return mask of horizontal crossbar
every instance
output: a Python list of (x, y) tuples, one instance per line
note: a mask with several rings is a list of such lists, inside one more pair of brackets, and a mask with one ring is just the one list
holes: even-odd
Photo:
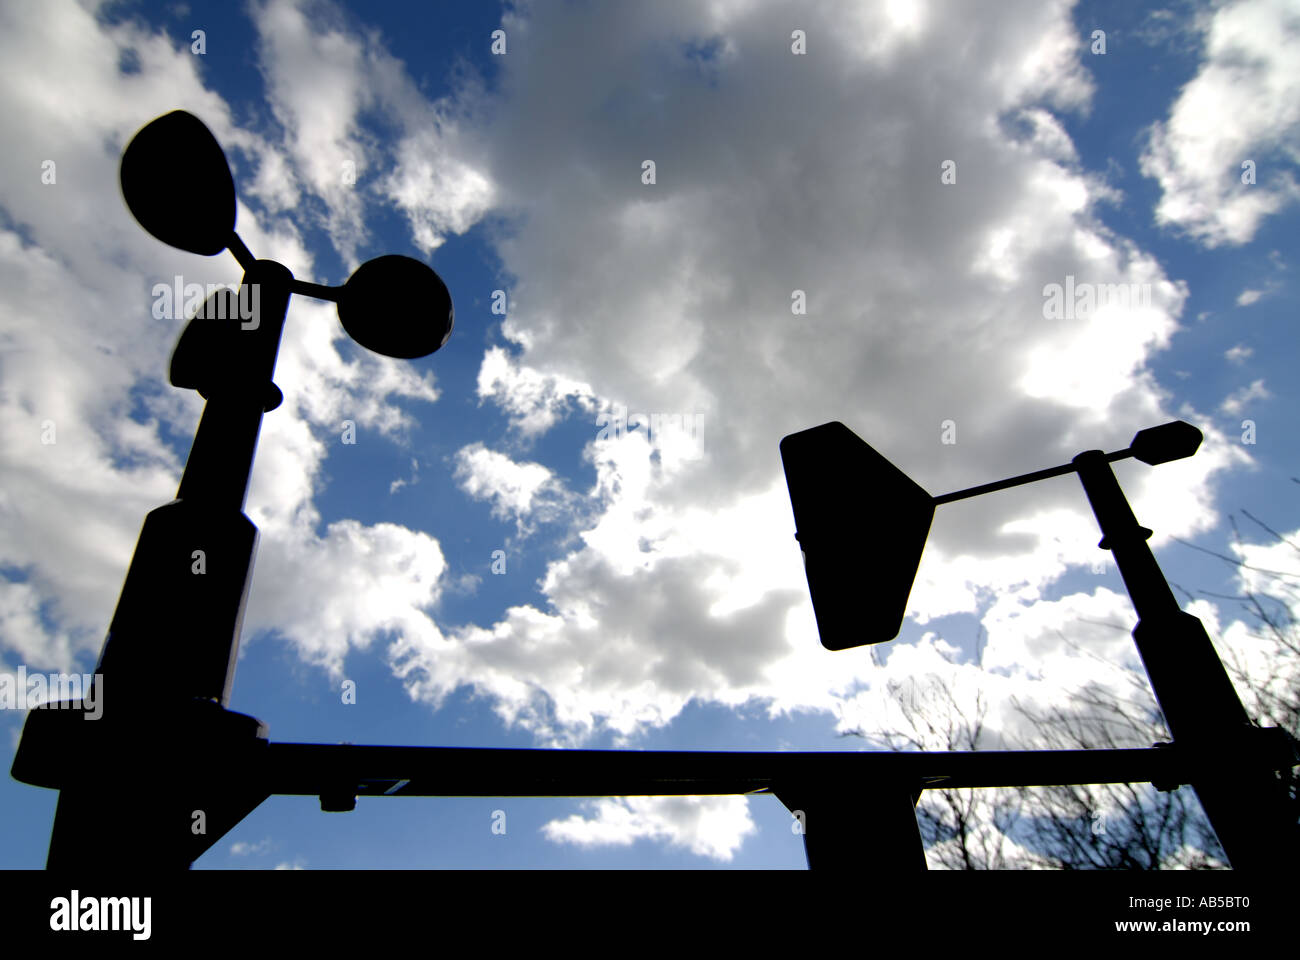
[(778, 785), (804, 784), (859, 791), (897, 785), (915, 789), (1146, 782), (1186, 783), (1191, 779), (1187, 763), (1177, 750), (1152, 748), (1102, 750), (926, 753), (914, 752), (727, 752), (420, 747), (269, 743), (264, 751), (263, 782), (271, 795), (432, 796), (539, 796), (737, 795), (770, 792)]

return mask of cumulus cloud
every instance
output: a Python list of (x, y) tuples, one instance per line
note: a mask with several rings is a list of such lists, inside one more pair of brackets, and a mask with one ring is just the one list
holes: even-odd
[[(512, 424), (523, 438), (534, 438), (550, 429), (575, 406), (589, 412), (593, 409), (590, 387), (563, 375), (543, 372), (518, 362), (502, 347), (494, 346), (486, 351), (479, 370), (477, 388), (479, 397), (491, 400), (512, 416)], [(507, 319), (506, 332), (520, 343), (527, 344), (530, 337), (523, 331), (515, 332)]]
[[(502, 718), (562, 743), (607, 729), (619, 736), (671, 721), (691, 697), (728, 705), (759, 697), (775, 710), (836, 709), (846, 688), (881, 684), (864, 653), (828, 661), (816, 643), (777, 450), (781, 436), (832, 419), (843, 420), (934, 493), (1066, 461), (1082, 448), (1123, 446), (1136, 430), (1169, 419), (1148, 361), (1169, 343), (1188, 292), (1148, 254), (1106, 228), (1093, 212), (1114, 191), (1083, 170), (1056, 111), (1086, 110), (1091, 88), (1066, 4), (998, 5), (963, 23), (866, 7), (849, 14), (759, 4), (711, 8), (666, 3), (649, 8), (519, 8), (502, 21), (513, 43), (481, 139), (510, 224), (496, 242), (510, 279), (510, 314), (501, 329), (515, 348), (489, 347), (479, 373), (479, 392), (533, 438), (580, 409), (704, 413), (703, 456), (668, 464), (639, 433), (587, 442), (597, 481), (586, 497), (599, 512), (574, 520), (581, 544), (550, 563), (542, 587), (548, 607), (514, 606), (498, 623), (458, 628), (452, 649), (403, 643), (397, 656), (413, 694), (439, 703), (460, 677), (491, 696)], [(940, 511), (908, 610), (919, 619), (980, 610), (1007, 591), (1023, 598), (1095, 558), (1096, 527), (1076, 484), (1063, 481)], [(1160, 471), (1120, 472), (1136, 508), (1164, 537), (1205, 529), (1213, 522), (1210, 478), (1241, 458), (1212, 432), (1201, 455)], [(1071, 277), (1089, 284), (1126, 283), (1142, 295), (1065, 320), (1046, 319), (1043, 288)], [(812, 39), (808, 56), (792, 56), (787, 39), (796, 25)], [(583, 48), (582, 58), (544, 56), (562, 41)], [(958, 443), (941, 443), (941, 423), (956, 420)], [(956, 184), (941, 183), (944, 160), (956, 163)], [(645, 159), (656, 161), (655, 184), (641, 182)], [(792, 311), (796, 290), (805, 294), (807, 312)]]
[(1225, 352), (1224, 357), (1231, 363), (1237, 365), (1241, 365), (1254, 354), (1253, 349), (1242, 344), (1237, 344)]
[[(334, 246), (346, 262), (354, 261), (357, 246), (366, 240), (362, 200), (354, 186), (367, 174), (374, 149), (355, 124), (357, 111), (369, 107), (374, 96), (365, 73), (389, 68), (389, 62), (329, 21), (331, 8), (319, 4), (310, 16), (300, 5), (284, 2), (268, 2), (254, 8), (261, 48), (259, 59), (268, 85), (268, 96), (277, 120), (285, 130), (285, 148), (294, 161), (292, 178), (300, 180), (323, 202), (319, 208)], [(290, 176), (279, 170), (279, 154), (271, 154), (262, 183), (277, 177), (285, 186), (282, 193), (268, 188), (276, 201), (287, 202)]]
[(1163, 194), (1156, 210), (1157, 222), (1182, 229), (1208, 247), (1249, 242), (1265, 219), (1300, 200), (1295, 168), (1300, 164), (1300, 64), (1292, 53), (1300, 36), (1300, 13), (1289, 0), (1239, 0), (1219, 5), (1204, 17), (1204, 54), (1196, 76), (1184, 87), (1165, 120), (1154, 124), (1141, 163), (1143, 174), (1156, 179)]
[(282, 521), (264, 525), (257, 563), (259, 582), (267, 587), (251, 591), (245, 621), (247, 631), (276, 631), (293, 643), (303, 659), (329, 671), (336, 678), (342, 675), (343, 663), (351, 649), (367, 649), (378, 636), (403, 632), (432, 647), (441, 643), (441, 635), (428, 616), (440, 596), (446, 563), (437, 541), (427, 535), (389, 522), (365, 526), (351, 519), (330, 523), (322, 537), (312, 533), (305, 523), (292, 527)]
[[(288, 205), (295, 196), (295, 184), (301, 182), (317, 201), (313, 207), (345, 265), (355, 267), (357, 250), (369, 240), (365, 214), (368, 197), (384, 198), (406, 215), (416, 244), (426, 255), (441, 245), (446, 234), (466, 232), (493, 203), (494, 187), (472, 155), (475, 149), (460, 106), (450, 102), (430, 103), (418, 92), (401, 62), (389, 55), (375, 31), (360, 29), (338, 7), (327, 3), (300, 4), (294, 0), (264, 0), (251, 8), (259, 34), (259, 59), (272, 109), (284, 132), (281, 148), (268, 154), (257, 181), (258, 194), (275, 210)], [(362, 122), (366, 115), (378, 115), (402, 131), (391, 148)], [(291, 169), (285, 167), (284, 154), (293, 159)]]
[(271, 844), (271, 839), (268, 837), (256, 843), (242, 841), (232, 844), (230, 850), (231, 855), (238, 856), (259, 855), (269, 851)]
[[(0, 17), (0, 104), (10, 129), (26, 131), (0, 157), (0, 200), (9, 224), (0, 233), (0, 340), (6, 347), (0, 362), (0, 414), (8, 425), (0, 442), (0, 471), (5, 475), (0, 563), (28, 571), (24, 588), (7, 592), (12, 604), (0, 644), (37, 658), (27, 645), (38, 638), (54, 662), (99, 650), (144, 513), (173, 496), (180, 475), (180, 459), (158, 434), (162, 416), (197, 421), (193, 404), (154, 401), (168, 389), (158, 381), (179, 328), (174, 321), (152, 317), (150, 291), (154, 283), (181, 274), (196, 282), (237, 282), (239, 268), (170, 250), (140, 230), (118, 200), (117, 160), (128, 138), (148, 119), (181, 105), (207, 118), (217, 134), (252, 150), (258, 138), (233, 134), (228, 109), (221, 99), (201, 86), (193, 57), (129, 21), (107, 27), (77, 4), (58, 4), (45, 8), (9, 8)], [(40, 603), (53, 627), (18, 629), (12, 615)], [(119, 74), (118, 55), (134, 49), (139, 72)], [(54, 182), (40, 182), (44, 160), (54, 162)], [(48, 70), (51, 55), (59, 57), (60, 70)], [(105, 216), (105, 204), (116, 204), (117, 216)], [(50, 102), (76, 105), (51, 111)]]
[(550, 469), (539, 463), (517, 463), (504, 454), (489, 450), (480, 442), (457, 451), (455, 476), (464, 491), (473, 498), (491, 501), (493, 515), (502, 519), (514, 519), (520, 534), (533, 530), (537, 522), (553, 521), (570, 512), (568, 508), (573, 498)]
[(1265, 387), (1263, 379), (1257, 379), (1247, 386), (1243, 386), (1226, 397), (1220, 405), (1220, 409), (1230, 416), (1236, 416), (1242, 413), (1252, 401), (1269, 399), (1272, 395)]
[(387, 196), (407, 217), (415, 244), (427, 254), (442, 244), (445, 234), (464, 233), (493, 205), (495, 188), (477, 165), (461, 158), (460, 129), (444, 116), (427, 111), (428, 115), (423, 125), (412, 124), (397, 146), (396, 165), (380, 186)]
[(390, 484), (389, 490), (390, 494), (396, 493), (400, 489), (405, 486), (417, 484), (419, 480), (418, 474), (419, 470), (419, 460), (413, 457), (410, 461), (411, 467), (411, 478), (395, 478)]
[[(3, 562), (32, 572), (2, 596), (8, 648), (85, 652), (98, 646), (142, 515), (174, 492), (180, 460), (160, 430), (192, 431), (201, 404), (156, 383), (178, 329), (147, 316), (149, 283), (179, 271), (219, 282), (237, 279), (235, 267), (167, 252), (128, 220), (86, 215), (114, 185), (119, 148), (141, 121), (181, 103), (205, 118), (235, 153), (256, 209), (240, 207), (240, 230), (258, 255), (278, 257), (304, 277), (316, 267), (298, 231), (321, 225), (345, 262), (365, 246), (369, 204), (391, 204), (424, 252), (492, 212), (504, 221), (492, 235), (511, 296), (502, 345), (484, 350), (476, 392), (531, 443), (570, 417), (593, 418), (581, 454), (595, 471), (591, 489), (566, 491), (556, 468), (470, 443), (453, 460), (462, 490), (520, 525), (553, 518), (570, 527), (539, 585), (546, 603), (517, 603), (493, 623), (442, 624), (436, 614), (448, 564), (434, 535), (392, 523), (323, 522), (314, 502), (329, 460), (362, 454), (337, 440), (344, 420), (402, 444), (414, 405), (440, 399), (433, 377), (382, 357), (343, 358), (330, 306), (294, 301), (277, 372), (288, 399), (265, 423), (248, 508), (263, 534), (245, 632), (279, 630), (306, 660), (337, 673), (350, 653), (386, 638), (385, 656), (412, 696), (436, 707), (467, 684), (504, 720), (549, 744), (575, 744), (604, 732), (623, 744), (678, 717), (689, 702), (840, 714), (843, 728), (877, 728), (898, 714), (891, 682), (951, 674), (958, 697), (1057, 694), (1068, 681), (1109, 682), (1079, 647), (1118, 657), (1128, 614), (1121, 596), (1095, 589), (1044, 602), (1047, 587), (1096, 558), (1096, 524), (1071, 477), (940, 510), (908, 609), (917, 622), (969, 612), (987, 629), (986, 666), (956, 662), (955, 646), (935, 631), (873, 659), (867, 650), (830, 655), (818, 645), (777, 446), (784, 434), (841, 419), (934, 494), (1066, 461), (1081, 449), (1125, 446), (1135, 431), (1171, 418), (1151, 361), (1174, 337), (1189, 289), (1095, 215), (1114, 190), (1081, 167), (1061, 114), (1088, 109), (1091, 85), (1068, 2), (990, 2), (968, 18), (933, 17), (923, 5), (648, 4), (518, 6), (502, 19), (513, 43), (490, 94), (470, 83), (455, 99), (429, 104), (374, 34), (344, 29), (332, 7), (273, 0), (252, 7), (276, 130), (245, 131), (171, 43), (129, 23), (106, 28), (69, 3), (47, 16), (6, 9), (0, 67), (11, 80), (38, 74), (35, 49), (68, 49), (70, 65), (54, 93), (79, 116), (51, 115), (29, 84), (0, 84), (0, 102), (34, 138), (0, 159), (5, 209), (29, 232), (0, 231), (0, 329), (24, 359), (4, 361)], [(649, 836), (725, 860), (750, 830), (744, 802), (627, 800), (547, 826), (557, 842), (622, 843)], [(1247, 457), (1209, 428), (1200, 454), (1156, 471), (1116, 465), (1137, 514), (1162, 539), (1213, 525), (1212, 480)], [(600, 438), (594, 414), (620, 406), (632, 412), (702, 415), (707, 426), (698, 459), (655, 448), (642, 431)], [(1208, 189), (1185, 157), (1205, 136), (1184, 137), (1179, 106), (1151, 149), (1168, 197)], [(1137, 288), (1138, 299), (1049, 320), (1043, 289), (1066, 281)], [(1266, 209), (1233, 202), (1200, 220), (1170, 200), (1165, 216), (1213, 238), (1241, 236)], [(1245, 71), (1273, 120), (1285, 116), (1286, 66), (1267, 50)], [(1209, 152), (1222, 158), (1262, 135), (1250, 113)], [(35, 184), (44, 155), (74, 159), (55, 191)], [(998, 705), (987, 728), (992, 739), (1022, 733), (1011, 710)], [(376, 111), (400, 130), (390, 148), (361, 119)], [(118, 76), (116, 51), (137, 49), (141, 74)], [(1284, 197), (1284, 180), (1260, 180), (1257, 197)], [(41, 601), (64, 603), (32, 637)], [(806, 29), (810, 52), (792, 55), (789, 35)], [(149, 385), (143, 418), (129, 416), (140, 384)], [(58, 444), (40, 443), (44, 421), (57, 425)], [(90, 300), (105, 306), (95, 325), (83, 319)], [(863, 616), (879, 601), (863, 583)]]
[(542, 826), (543, 834), (552, 841), (588, 847), (611, 846), (628, 846), (642, 839), (663, 842), (701, 856), (724, 862), (731, 861), (745, 837), (757, 831), (745, 797), (626, 797), (588, 802), (593, 814), (590, 818), (577, 814), (562, 820), (553, 820)]

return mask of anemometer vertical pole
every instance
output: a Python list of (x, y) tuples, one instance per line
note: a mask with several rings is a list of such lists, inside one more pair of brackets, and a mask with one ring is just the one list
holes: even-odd
[(259, 531), (243, 511), (263, 414), (284, 400), (272, 380), (289, 299), (296, 292), (337, 302), (340, 323), (356, 342), (377, 353), (406, 360), (427, 356), (446, 344), (455, 321), (451, 294), (433, 269), (409, 257), (389, 255), (367, 261), (339, 288), (298, 281), (284, 265), (255, 258), (235, 231), (237, 209), (233, 176), (221, 145), (197, 116), (177, 110), (157, 118), (138, 131), (124, 150), (119, 174), (123, 197), (134, 218), (156, 239), (192, 254), (211, 257), (229, 249), (245, 272), (236, 319), (211, 298), (188, 325), (172, 358), (172, 385), (197, 389), (207, 400), (176, 498), (146, 516), (100, 659), (93, 689), (97, 720), (82, 727), (80, 712), (29, 713), (11, 771), (19, 781), (60, 790), (47, 867), (185, 868), (270, 794), (246, 776), (266, 743), (266, 725), (227, 708)]
[(204, 382), (207, 399), (175, 500), (150, 512), (146, 519), (97, 671), (104, 676), (121, 710), (147, 698), (154, 707), (201, 698), (228, 705), (242, 617), (256, 548), (257, 527), (242, 513), (263, 413), (274, 390), (271, 382), (289, 297), (289, 271), (278, 263), (258, 261), (245, 273), (244, 285), (258, 284), (257, 309), (249, 327), (232, 318), (200, 322), (228, 325), (220, 335), (226, 345)]
[(216, 335), (225, 346), (206, 373), (204, 387), (208, 397), (175, 500), (150, 512), (146, 517), (96, 673), (108, 694), (95, 741), (99, 753), (81, 784), (61, 790), (47, 864), (52, 869), (103, 865), (183, 869), (266, 797), (241, 774), (248, 752), (265, 742), (265, 729), (251, 718), (227, 710), (259, 531), (243, 510), (263, 413), (280, 401), (272, 377), (290, 294), (291, 273), (279, 263), (258, 261), (249, 265), (243, 283), (257, 285), (256, 311), (247, 324), (233, 318), (197, 322), (228, 324)]
[(250, 324), (226, 320), (232, 327), (226, 334), (232, 346), (231, 367), (218, 373), (209, 394), (176, 498), (202, 502), (214, 508), (243, 510), (263, 413), (279, 396), (271, 383), (291, 292), (292, 277), (287, 268), (275, 262), (262, 260), (252, 263), (244, 275), (240, 292), (255, 288), (258, 309)]
[(1133, 636), (1158, 703), (1180, 752), (1192, 758), (1199, 769), (1213, 768), (1213, 774), (1198, 775), (1192, 786), (1234, 869), (1256, 869), (1292, 862), (1298, 847), (1294, 812), (1288, 813), (1284, 786), (1258, 751), (1259, 738), (1200, 620), (1181, 610), (1146, 542), (1153, 532), (1137, 522), (1104, 453), (1096, 450), (1079, 454), (1073, 462), (1103, 534), (1099, 547), (1111, 550), (1139, 618)]

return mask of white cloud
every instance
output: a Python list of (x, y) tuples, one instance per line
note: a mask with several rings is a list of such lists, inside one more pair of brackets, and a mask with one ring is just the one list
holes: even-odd
[[(491, 347), (485, 353), (478, 376), (477, 390), (480, 398), (491, 398), (513, 417), (513, 425), (526, 439), (547, 432), (562, 416), (573, 401), (584, 411), (592, 411), (590, 386), (560, 375), (543, 373), (514, 361), (503, 347)], [(512, 330), (508, 320), (505, 325), (508, 333)], [(527, 342), (527, 337), (519, 336), (520, 342)], [(593, 437), (597, 431), (593, 426)]]
[(629, 846), (639, 840), (661, 841), (700, 856), (726, 862), (731, 861), (745, 838), (757, 831), (745, 797), (627, 797), (590, 801), (586, 805), (595, 812), (591, 818), (576, 814), (562, 820), (552, 820), (542, 827), (544, 835), (552, 841), (590, 847), (609, 846)]
[(432, 645), (440, 645), (443, 638), (428, 616), (439, 597), (446, 563), (436, 539), (388, 522), (366, 527), (350, 519), (330, 523), (323, 537), (315, 536), (305, 524), (291, 527), (281, 521), (264, 525), (257, 563), (259, 585), (250, 592), (245, 631), (277, 630), (294, 644), (303, 659), (327, 669), (335, 679), (342, 675), (344, 659), (352, 648), (366, 649), (380, 633), (404, 633)]
[(457, 451), (455, 476), (464, 491), (473, 498), (492, 501), (492, 514), (498, 518), (515, 520), (520, 534), (532, 530), (536, 521), (550, 521), (556, 519), (570, 504), (572, 497), (550, 469), (538, 463), (517, 463), (505, 455), (485, 448), (482, 443), (476, 443)]
[[(321, 203), (325, 227), (344, 262), (355, 267), (357, 250), (367, 242), (366, 211), (370, 198), (384, 198), (406, 214), (417, 246), (428, 255), (441, 244), (446, 233), (465, 233), (493, 203), (494, 187), (474, 155), (477, 149), (455, 102), (428, 103), (406, 74), (404, 65), (388, 54), (374, 31), (356, 29), (351, 16), (329, 3), (303, 3), (296, 0), (264, 0), (252, 8), (260, 42), (259, 56), (273, 110), (285, 133), (283, 151), (269, 152), (259, 173), (256, 192), (273, 211), (289, 205), (296, 196), (295, 183), (302, 182)], [(403, 131), (391, 149), (364, 128), (362, 115), (376, 111)], [(285, 165), (284, 154), (293, 159), (291, 169)]]
[(397, 478), (390, 483), (389, 491), (391, 495), (403, 487), (409, 485), (413, 485), (419, 483), (419, 463), (417, 459), (412, 457), (410, 462), (411, 464), (411, 476), (409, 479), (403, 478)]
[[(777, 447), (782, 435), (839, 418), (935, 493), (1063, 462), (1084, 448), (1125, 446), (1135, 431), (1170, 419), (1148, 363), (1171, 339), (1188, 292), (1143, 251), (1106, 229), (1093, 213), (1114, 191), (1079, 168), (1063, 123), (1046, 108), (1085, 109), (1090, 88), (1067, 4), (999, 5), (961, 24), (919, 15), (905, 29), (873, 7), (856, 12), (864, 29), (846, 31), (842, 14), (808, 7), (798, 14), (814, 43), (805, 59), (770, 39), (789, 36), (791, 14), (779, 5), (531, 8), (504, 18), (513, 44), (480, 141), (512, 227), (498, 238), (512, 299), (503, 331), (518, 350), (488, 349), (477, 386), (527, 438), (543, 434), (573, 409), (706, 412), (703, 458), (666, 464), (638, 433), (586, 446), (598, 478), (574, 524), (581, 544), (552, 562), (541, 585), (546, 605), (513, 607), (494, 625), (467, 625), (431, 650), (408, 638), (392, 650), (412, 695), (437, 703), (465, 679), (491, 698), (504, 722), (525, 726), (547, 742), (573, 743), (604, 729), (621, 738), (672, 720), (690, 699), (735, 706), (755, 697), (774, 710), (836, 710), (855, 683), (878, 690), (901, 666), (875, 674), (866, 651), (829, 655), (817, 643)], [(919, 618), (980, 611), (998, 594), (1025, 598), (1096, 556), (1097, 529), (1076, 481), (1065, 479), (939, 511), (909, 608)], [(1165, 538), (1213, 524), (1210, 478), (1242, 460), (1211, 431), (1199, 456), (1158, 471), (1117, 470), (1138, 513)], [(1137, 284), (1148, 296), (1070, 320), (1045, 320), (1042, 289), (1071, 275), (1087, 282)], [(481, 487), (523, 504), (542, 474)], [(683, 50), (722, 36), (728, 41), (705, 73)], [(583, 47), (582, 58), (540, 57), (560, 40)], [(957, 157), (957, 185), (940, 184), (940, 163)], [(958, 444), (940, 443), (940, 423), (956, 419)], [(640, 162), (657, 160), (657, 184), (641, 184)], [(807, 292), (808, 314), (791, 314), (794, 289)]]
[(1236, 416), (1242, 413), (1252, 401), (1269, 399), (1273, 395), (1265, 388), (1263, 379), (1257, 379), (1248, 385), (1240, 388), (1224, 399), (1220, 406), (1221, 410), (1230, 416)]
[(36, 671), (50, 669), (66, 672), (73, 669), (73, 651), (71, 638), (62, 630), (48, 631), (40, 618), (41, 591), (33, 584), (2, 581), (0, 585), (0, 644), (17, 653), (17, 661)]
[(406, 214), (416, 245), (427, 254), (441, 245), (447, 233), (465, 233), (493, 205), (494, 187), (485, 174), (470, 161), (461, 159), (462, 145), (459, 141), (459, 129), (436, 111), (430, 111), (422, 126), (413, 125), (396, 147), (396, 165), (381, 186), (387, 197)]
[(296, 176), (289, 161), (281, 150), (270, 148), (261, 154), (256, 176), (247, 189), (245, 195), (257, 198), (272, 215), (296, 208), (301, 195)]
[(1246, 289), (1237, 297), (1236, 301), (1237, 305), (1242, 306), (1250, 305), (1258, 301), (1263, 295), (1263, 291), (1255, 289)]
[(271, 839), (268, 837), (256, 843), (251, 843), (244, 841), (240, 841), (231, 845), (230, 854), (234, 856), (238, 856), (259, 855), (268, 851), (271, 845)]
[[(345, 363), (332, 306), (294, 301), (277, 372), (287, 403), (265, 419), (248, 505), (263, 534), (245, 631), (280, 630), (306, 659), (339, 674), (349, 653), (391, 635), (386, 655), (411, 694), (435, 706), (466, 683), (542, 742), (572, 744), (601, 731), (625, 740), (675, 719), (689, 702), (842, 712), (845, 724), (877, 728), (892, 715), (889, 681), (950, 673), (969, 697), (977, 677), (939, 634), (890, 648), (878, 669), (865, 649), (832, 655), (818, 646), (776, 444), (786, 434), (839, 418), (935, 494), (1062, 462), (1084, 448), (1125, 446), (1135, 430), (1170, 419), (1149, 362), (1172, 339), (1188, 290), (1094, 215), (1114, 192), (1082, 170), (1057, 111), (1086, 109), (1090, 89), (1068, 3), (991, 3), (979, 17), (938, 18), (917, 7), (800, 10), (812, 43), (804, 59), (788, 53), (791, 12), (780, 4), (540, 6), (505, 15), (512, 43), (493, 96), (468, 88), (464, 103), (427, 104), (373, 36), (350, 36), (282, 1), (256, 7), (271, 98), (286, 139), (278, 144), (232, 125), (226, 105), (202, 87), (190, 56), (127, 25), (108, 31), (140, 48), (143, 79), (122, 78), (94, 20), (67, 4), (39, 16), (8, 9), (0, 36), (1, 103), (33, 142), (0, 157), (2, 202), (36, 242), (0, 233), (0, 330), (16, 342), (23, 363), (5, 361), (3, 562), (33, 568), (30, 587), (4, 593), (5, 644), (58, 656), (98, 648), (142, 514), (174, 493), (180, 464), (159, 429), (193, 430), (200, 402), (164, 388), (143, 426), (129, 419), (131, 389), (160, 375), (179, 326), (150, 321), (145, 297), (151, 280), (178, 272), (234, 280), (234, 265), (170, 254), (128, 220), (101, 215), (123, 139), (151, 115), (185, 104), (246, 157), (262, 211), (240, 210), (240, 230), (254, 250), (311, 277), (313, 261), (285, 213), (310, 193), (340, 252), (363, 244), (368, 201), (395, 202), (426, 251), (491, 208), (512, 218), (497, 238), (513, 302), (502, 330), (517, 350), (487, 349), (476, 386), (531, 441), (569, 415), (593, 418), (586, 454), (597, 477), (586, 497), (560, 498), (556, 470), (472, 445), (458, 456), (464, 488), (522, 523), (550, 503), (571, 520), (574, 543), (546, 567), (543, 604), (511, 606), (497, 623), (442, 625), (434, 617), (447, 565), (433, 536), (392, 524), (322, 523), (313, 501), (328, 458), (366, 456), (366, 445), (339, 442), (342, 420), (400, 443), (412, 415), (394, 400), (435, 402), (439, 389), (409, 366), (366, 355)], [(939, 511), (910, 606), (917, 620), (963, 611), (985, 618), (997, 674), (980, 676), (990, 700), (1059, 689), (1092, 669), (1056, 632), (1102, 650), (1119, 650), (1111, 630), (1077, 623), (1123, 613), (1122, 597), (1080, 592), (1037, 609), (1047, 585), (1096, 557), (1096, 528), (1076, 482), (1065, 479)], [(655, 837), (725, 859), (749, 831), (744, 803), (614, 801), (548, 831), (575, 844)], [(1153, 471), (1116, 467), (1139, 517), (1162, 537), (1202, 531), (1214, 522), (1210, 481), (1245, 456), (1208, 429), (1198, 457)], [(702, 460), (657, 456), (641, 434), (598, 440), (594, 412), (610, 407), (707, 415)], [(1143, 285), (1151, 302), (1045, 321), (1042, 288), (1066, 279)], [(356, 117), (368, 108), (408, 117), (394, 152), (368, 139)], [(51, 48), (76, 52), (51, 93), (25, 83)], [(33, 173), (43, 155), (72, 158), (56, 189), (41, 193)], [(683, 48), (724, 35), (717, 58), (704, 67)], [(39, 602), (57, 598), (53, 632), (34, 633)], [(999, 705), (989, 735), (1015, 733), (1012, 715)], [(357, 159), (357, 187), (338, 181), (340, 163)], [(42, 420), (57, 422), (59, 445), (39, 444)], [(658, 160), (657, 185), (640, 183), (640, 162)], [(957, 160), (957, 184), (939, 183), (943, 160)], [(792, 290), (807, 292), (808, 314), (790, 312)], [(941, 422), (956, 420), (958, 443), (940, 443)], [(1034, 657), (1051, 684), (1024, 669)], [(579, 44), (583, 57), (546, 55)], [(51, 95), (75, 117), (45, 109)]]
[[(1209, 247), (1249, 242), (1264, 219), (1300, 199), (1295, 173), (1300, 160), (1300, 62), (1293, 53), (1300, 36), (1300, 13), (1290, 0), (1239, 0), (1218, 5), (1203, 17), (1204, 56), (1197, 75), (1184, 87), (1165, 121), (1154, 123), (1148, 147), (1141, 160), (1143, 173), (1157, 180), (1163, 193), (1156, 211), (1156, 221), (1183, 229)], [(1253, 164), (1255, 182), (1246, 184), (1244, 164)]]
[(1253, 355), (1253, 349), (1242, 344), (1236, 344), (1224, 353), (1224, 357), (1231, 363), (1237, 365), (1241, 365)]
[[(259, 54), (274, 114), (285, 131), (285, 148), (293, 160), (293, 177), (302, 181), (326, 206), (325, 224), (332, 241), (346, 263), (354, 261), (356, 248), (367, 239), (362, 200), (355, 185), (367, 174), (373, 149), (360, 132), (354, 120), (357, 111), (372, 104), (373, 89), (363, 82), (365, 66), (384, 67), (367, 59), (365, 45), (331, 24), (320, 20), (331, 8), (319, 5), (311, 17), (296, 3), (274, 0), (253, 9), (261, 47)], [(279, 172), (280, 154), (272, 153), (262, 183), (275, 178), (287, 185), (278, 191), (270, 186), (270, 196), (289, 201), (288, 174)]]
[[(151, 317), (151, 285), (179, 273), (200, 282), (230, 282), (240, 276), (233, 261), (219, 263), (166, 248), (139, 228), (119, 200), (117, 164), (123, 145), (145, 121), (179, 106), (203, 116), (225, 142), (256, 150), (257, 137), (233, 132), (225, 103), (201, 86), (192, 56), (129, 22), (102, 28), (84, 8), (65, 2), (37, 8), (6, 8), (0, 15), (0, 107), (10, 131), (9, 148), (0, 152), (0, 205), (22, 232), (0, 231), (0, 338), (5, 344), (0, 412), (7, 426), (0, 441), (0, 472), (5, 476), (0, 562), (31, 570), (26, 591), (11, 592), (9, 613), (47, 603), (53, 632), (8, 619), (0, 644), (39, 657), (29, 646), (38, 639), (53, 662), (98, 652), (145, 512), (173, 497), (181, 468), (177, 457), (158, 435), (161, 416), (197, 419), (192, 403), (144, 400), (143, 423), (132, 418), (135, 389), (144, 397), (171, 391), (159, 383), (180, 325)], [(118, 74), (117, 53), (129, 47), (138, 53), (140, 73)], [(40, 183), (43, 159), (55, 159), (55, 183)]]

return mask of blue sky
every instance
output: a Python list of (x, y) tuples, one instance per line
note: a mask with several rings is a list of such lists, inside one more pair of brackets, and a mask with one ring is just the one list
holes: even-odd
[[(1283, 533), (1298, 529), (1294, 378), (1300, 70), (1293, 58), (1300, 8), (1282, 0), (1136, 5), (1121, 2), (532, 4), (50, 3), (1, 12), (0, 345), (0, 670), (92, 670), (145, 512), (173, 497), (203, 401), (166, 383), (167, 362), (183, 322), (151, 316), (153, 283), (238, 281), (233, 257), (198, 258), (161, 245), (134, 223), (117, 190), (117, 159), (133, 132), (177, 107), (201, 117), (228, 151), (240, 200), (237, 231), (252, 250), (317, 283), (340, 284), (361, 261), (392, 252), (424, 259), (442, 275), (456, 303), (456, 331), (441, 351), (410, 363), (374, 356), (348, 340), (330, 304), (294, 298), (276, 372), (286, 403), (265, 418), (246, 511), (262, 532), (231, 707), (264, 720), (274, 741), (651, 749), (864, 749), (846, 730), (899, 730), (896, 685), (935, 676), (989, 705), (982, 746), (1032, 745), (1034, 734), (1010, 703), (1060, 704), (1087, 682), (1122, 692), (1134, 618), (1076, 479), (1067, 477), (939, 509), (899, 641), (835, 654), (818, 645), (778, 451), (783, 435), (839, 419), (936, 494), (1063, 462), (1083, 449), (1125, 447), (1136, 430), (1180, 417), (1205, 431), (1201, 452), (1178, 464), (1115, 468), (1170, 579), (1192, 591), (1237, 592), (1235, 569), (1172, 538), (1291, 572), (1297, 562), (1247, 522), (1235, 547), (1228, 518), (1244, 507)], [(802, 844), (776, 799), (363, 799), (352, 814), (323, 814), (314, 798), (273, 797), (215, 845), (195, 868), (344, 867), (803, 868)], [(43, 866), (56, 794), (2, 779), (0, 867)], [(1049, 318), (1044, 288), (1072, 283), (1138, 285), (1141, 301)], [(1230, 604), (1192, 603), (1220, 645), (1278, 673)], [(602, 434), (598, 415), (619, 409), (694, 421), (696, 432)], [(1, 711), (0, 750), (7, 769), (24, 715)]]

